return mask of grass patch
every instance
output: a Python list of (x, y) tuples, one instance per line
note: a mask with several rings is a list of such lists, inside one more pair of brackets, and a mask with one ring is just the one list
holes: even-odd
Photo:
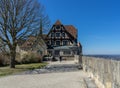
[(16, 68), (15, 69), (11, 69), (9, 66), (5, 67), (0, 67), (0, 77), (3, 76), (9, 75), (21, 72), (25, 71), (30, 70), (41, 68), (47, 65), (47, 63), (35, 63), (31, 64), (28, 64), (16, 65)]

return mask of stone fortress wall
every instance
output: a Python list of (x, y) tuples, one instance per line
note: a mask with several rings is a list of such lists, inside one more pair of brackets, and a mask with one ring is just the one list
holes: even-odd
[(89, 77), (93, 78), (94, 79), (96, 84), (97, 84), (99, 88), (120, 88), (120, 61), (109, 59), (100, 58), (90, 57), (83, 56), (82, 59), (83, 70), (87, 72)]

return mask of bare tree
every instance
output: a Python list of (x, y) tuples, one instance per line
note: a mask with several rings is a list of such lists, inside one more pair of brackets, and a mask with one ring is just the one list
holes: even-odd
[(4, 42), (1, 40), (0, 41), (0, 53), (5, 52), (6, 52), (6, 50)]
[[(8, 46), (10, 54), (10, 68), (15, 68), (16, 49), (17, 43), (18, 45), (18, 40), (21, 40), (19, 39), (25, 38), (32, 34), (41, 27), (39, 26), (41, 21), (40, 22), (41, 18), (41, 15), (39, 13), (43, 12), (42, 11), (41, 7), (42, 8), (41, 4), (39, 4), (37, 0), (0, 0), (0, 39)], [(45, 15), (43, 14), (42, 14), (43, 16)]]

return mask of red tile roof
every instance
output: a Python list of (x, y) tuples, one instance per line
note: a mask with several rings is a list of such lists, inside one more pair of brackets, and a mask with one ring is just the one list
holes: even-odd
[(61, 25), (61, 23), (58, 19), (55, 23), (55, 25)]
[(29, 40), (25, 40), (27, 41), (25, 42), (21, 45), (21, 49), (25, 49), (30, 50), (28, 49), (32, 48), (33, 44), (36, 39), (34, 36), (31, 36), (27, 39)]
[(77, 32), (76, 28), (72, 25), (66, 25), (64, 26), (67, 31), (75, 38), (77, 38)]
[[(77, 38), (77, 29), (72, 25), (64, 25), (65, 29), (75, 38)], [(54, 25), (61, 25), (62, 23), (58, 20), (57, 20)]]

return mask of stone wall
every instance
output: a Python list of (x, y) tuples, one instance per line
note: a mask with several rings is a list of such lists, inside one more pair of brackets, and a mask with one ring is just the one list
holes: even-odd
[(99, 88), (120, 88), (120, 61), (108, 59), (100, 58), (91, 57), (87, 57), (83, 56), (82, 59), (83, 66), (83, 70), (87, 72), (91, 78), (92, 77), (94, 79)]

